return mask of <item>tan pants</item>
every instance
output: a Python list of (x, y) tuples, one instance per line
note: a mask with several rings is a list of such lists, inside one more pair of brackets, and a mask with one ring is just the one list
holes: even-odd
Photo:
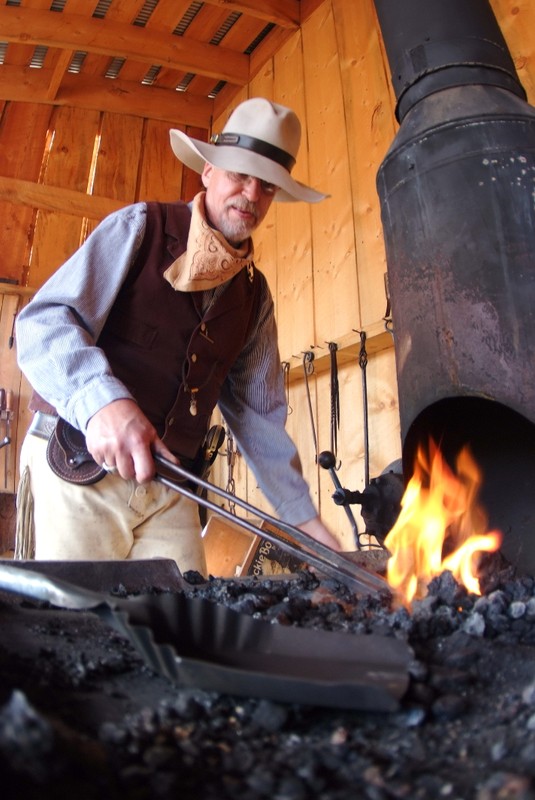
[[(47, 441), (29, 433), (22, 444), (20, 470), (22, 475), (26, 467), (33, 504), (33, 518), (35, 542), (35, 558), (41, 560), (116, 560), (161, 557), (175, 559), (182, 573), (195, 569), (206, 576), (206, 568), (197, 503), (155, 481), (143, 486), (115, 475), (108, 475), (97, 483), (86, 486), (73, 485), (56, 476), (49, 467), (46, 460)], [(19, 496), (18, 507), (25, 505)]]

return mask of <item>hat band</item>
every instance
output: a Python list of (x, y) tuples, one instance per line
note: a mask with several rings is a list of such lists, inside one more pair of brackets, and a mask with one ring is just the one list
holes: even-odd
[(211, 142), (216, 145), (223, 145), (239, 147), (249, 150), (266, 157), (274, 161), (290, 172), (296, 162), (295, 158), (285, 151), (265, 141), (244, 135), (231, 133), (214, 134), (211, 138)]

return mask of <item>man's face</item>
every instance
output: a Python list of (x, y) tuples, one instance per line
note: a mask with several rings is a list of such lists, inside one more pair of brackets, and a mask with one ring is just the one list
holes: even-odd
[(220, 169), (206, 163), (202, 175), (203, 183), (206, 189), (205, 203), (208, 220), (212, 227), (220, 231), (231, 244), (238, 245), (250, 236), (267, 214), (277, 187), (249, 176)]

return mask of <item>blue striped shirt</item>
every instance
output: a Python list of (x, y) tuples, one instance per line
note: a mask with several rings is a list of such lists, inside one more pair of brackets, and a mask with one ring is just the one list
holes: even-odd
[[(131, 397), (130, 391), (113, 375), (105, 353), (95, 345), (144, 236), (146, 209), (145, 203), (135, 203), (107, 216), (78, 250), (52, 275), (27, 306), (19, 313), (16, 325), (18, 363), (35, 390), (58, 410), (60, 415), (84, 432), (91, 417), (104, 406), (117, 399)], [(259, 317), (243, 350), (224, 383), (218, 405), (240, 450), (254, 474), (260, 488), (278, 516), (292, 524), (299, 524), (316, 516), (317, 512), (302, 474), (300, 460), (295, 446), (285, 429), (287, 408), (278, 345), (273, 300), (266, 281), (262, 279), (263, 297)]]

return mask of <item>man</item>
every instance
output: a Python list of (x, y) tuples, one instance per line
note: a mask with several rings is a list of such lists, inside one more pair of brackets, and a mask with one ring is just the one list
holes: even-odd
[[(181, 570), (206, 571), (196, 503), (155, 481), (154, 453), (187, 467), (192, 464), (207, 430), (213, 408), (218, 404), (240, 448), (277, 515), (337, 550), (338, 543), (318, 518), (301, 471), (297, 450), (285, 431), (286, 405), (271, 296), (263, 275), (254, 267), (251, 234), (263, 220), (274, 200), (316, 202), (326, 197), (290, 177), (300, 143), (300, 122), (292, 110), (258, 97), (238, 105), (221, 133), (208, 144), (171, 129), (171, 145), (176, 156), (202, 175), (203, 189), (190, 204), (137, 203), (108, 216), (69, 260), (47, 282), (17, 318), (18, 363), (35, 390), (31, 406), (37, 414), (23, 445), (18, 505), (21, 518), (31, 497), (35, 532), (35, 556), (39, 559), (115, 559), (161, 557), (175, 558)], [(88, 452), (106, 471), (97, 483), (76, 485), (59, 477), (46, 463), (47, 438), (58, 415), (85, 435)]]

